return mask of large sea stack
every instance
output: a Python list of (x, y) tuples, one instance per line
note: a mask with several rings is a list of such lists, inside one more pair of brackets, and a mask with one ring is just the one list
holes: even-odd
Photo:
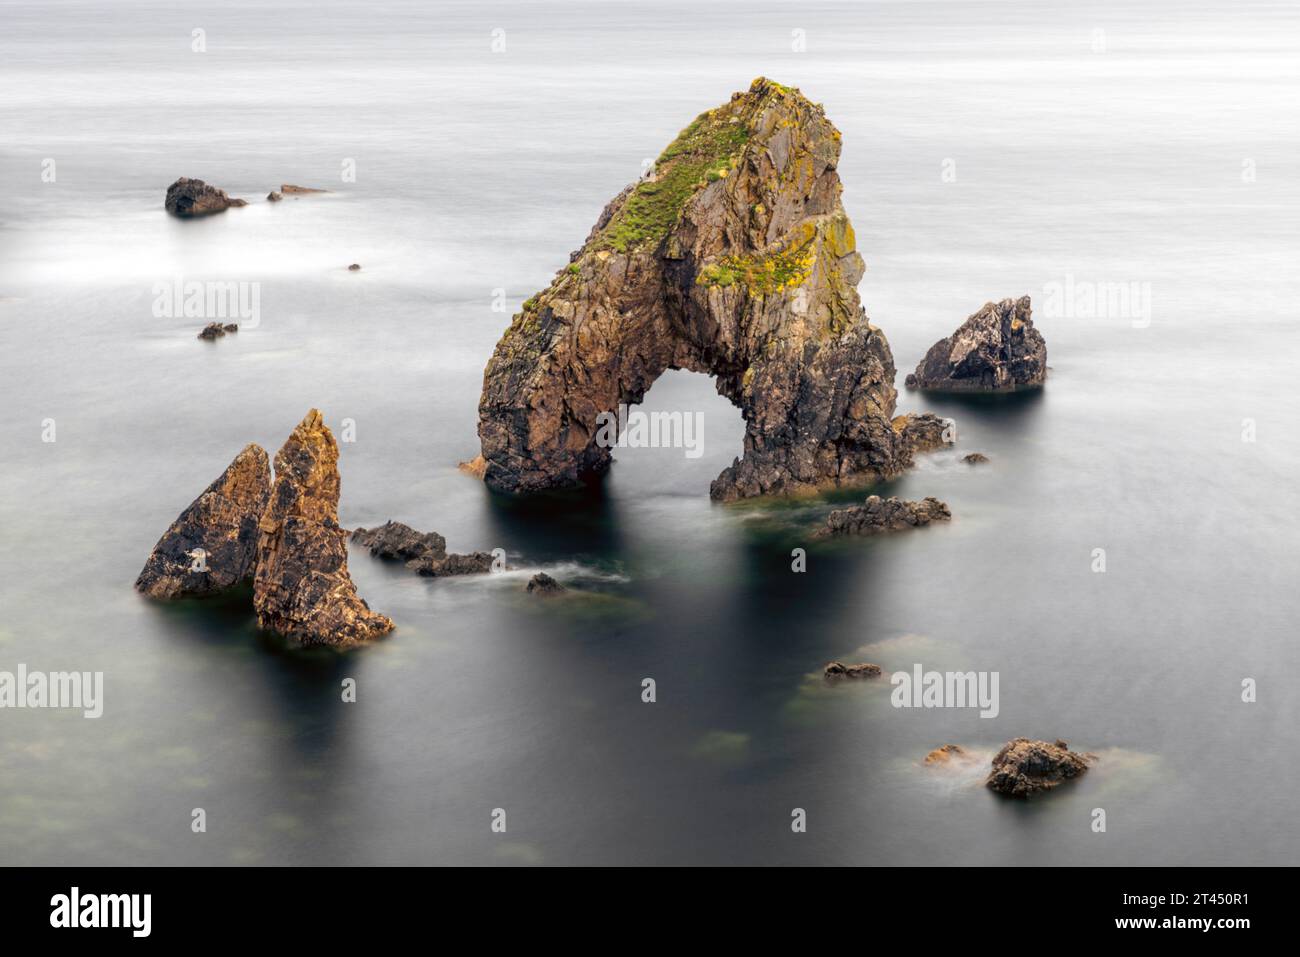
[(868, 481), (897, 474), (910, 464), (913, 449), (902, 427), (891, 424), (896, 399), (893, 357), (883, 334), (868, 321), (855, 290), (865, 268), (840, 199), (839, 158), (842, 136), (819, 107), (795, 90), (761, 77), (728, 102), (695, 118), (661, 154), (650, 173), (609, 202), (583, 246), (547, 288), (528, 300), (501, 339), (485, 371), (479, 423), (482, 456), (472, 465), (495, 490), (523, 492), (581, 484), (608, 469), (611, 455), (597, 417), (641, 400), (654, 381), (668, 368), (712, 374), (718, 390), (741, 409), (746, 423), (744, 454), (712, 483), (711, 495), (719, 500)]
[(154, 547), (134, 586), (149, 597), (165, 600), (216, 595), (252, 578), (257, 551), (258, 523), (271, 495), (271, 476), (267, 454), (259, 445), (249, 444), (236, 457), (224, 472), (179, 515)]
[(907, 376), (906, 387), (927, 390), (961, 392), (1000, 392), (1041, 386), (1046, 380), (1047, 362), (1045, 339), (1032, 324), (1030, 297), (1024, 296), (1017, 300), (1007, 299), (997, 303), (989, 302), (967, 320), (949, 337), (933, 345), (914, 373)]
[(253, 600), (259, 625), (304, 645), (345, 646), (378, 638), (393, 628), (392, 620), (373, 611), (358, 595), (348, 572), (346, 534), (336, 519), (340, 489), (337, 443), (315, 408), (300, 423), (275, 457), (275, 481), (269, 505), (261, 519)]

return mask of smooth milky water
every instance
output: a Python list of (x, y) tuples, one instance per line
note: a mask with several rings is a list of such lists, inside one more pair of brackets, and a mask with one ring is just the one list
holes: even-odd
[[(104, 712), (0, 710), (0, 860), (4, 863), (625, 863), (1122, 864), (1297, 863), (1297, 481), (1299, 234), (1300, 11), (1285, 3), (920, 3), (230, 4), (1, 2), (0, 15), (0, 385), (0, 669), (104, 671)], [(949, 502), (953, 523), (884, 539), (818, 545), (809, 538), (833, 500), (712, 506), (707, 484), (741, 450), (742, 420), (704, 376), (670, 372), (644, 407), (703, 412), (705, 451), (623, 449), (600, 498), (502, 501), (454, 467), (477, 452), (476, 407), (484, 363), (518, 303), (549, 283), (610, 198), (692, 118), (760, 75), (802, 88), (843, 131), (844, 200), (869, 270), (859, 290), (903, 374), (984, 301), (1030, 293), (1053, 371), (1044, 392), (985, 402), (900, 395), (900, 411), (932, 410), (958, 421), (958, 447), (926, 457), (888, 491)], [(337, 433), (352, 418), (357, 441), (341, 445), (344, 526), (396, 520), (444, 533), (452, 550), (506, 548), (514, 572), (432, 581), (351, 551), (360, 594), (399, 625), (386, 641), (351, 654), (294, 653), (257, 634), (246, 599), (164, 606), (147, 603), (130, 586), (158, 535), (250, 440), (274, 451), (313, 405)], [(833, 657), (902, 669), (998, 671), (1001, 712), (893, 709), (887, 680), (828, 686), (819, 671)], [(1065, 740), (1102, 758), (1085, 778), (1040, 801), (1007, 803), (979, 786), (991, 751), (1018, 735)], [(202, 320), (153, 316), (154, 285), (176, 279), (258, 283), (260, 322), (213, 344), (194, 339)], [(165, 187), (180, 175), (204, 178), (252, 204), (199, 222), (164, 215)], [(1129, 283), (1140, 295), (1119, 315), (1047, 307), (1051, 289)], [(978, 753), (972, 771), (922, 769), (925, 752), (951, 741)], [(544, 604), (522, 591), (537, 569), (575, 585), (578, 597)], [(264, 194), (282, 182), (327, 187), (329, 194), (268, 205)], [(807, 573), (789, 570), (793, 548), (808, 549)], [(642, 678), (656, 679), (658, 702), (641, 703)], [(791, 832), (791, 809), (807, 810), (807, 833)], [(507, 833), (490, 831), (492, 809), (507, 810)], [(1242, 679), (1258, 682), (1258, 702), (1241, 702)], [(1090, 830), (1093, 808), (1106, 809), (1107, 833)], [(206, 810), (207, 833), (191, 832), (192, 809)], [(959, 460), (972, 450), (992, 459), (974, 470)], [(339, 701), (350, 676), (359, 700)]]

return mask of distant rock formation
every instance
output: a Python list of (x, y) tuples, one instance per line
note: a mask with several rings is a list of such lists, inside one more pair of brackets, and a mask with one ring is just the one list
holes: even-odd
[(280, 191), (283, 194), (302, 194), (325, 193), (330, 191), (324, 189), (303, 187), (291, 184), (282, 184)]
[(601, 214), (586, 242), (546, 289), (527, 300), (499, 342), (485, 372), (478, 422), (483, 461), (472, 465), (492, 488), (517, 494), (584, 483), (608, 470), (612, 451), (600, 438), (599, 416), (640, 401), (657, 378), (670, 368), (714, 375), (718, 391), (741, 409), (746, 423), (744, 454), (712, 482), (711, 495), (717, 501), (866, 482), (898, 474), (910, 465), (913, 446), (891, 423), (895, 406), (894, 363), (886, 338), (866, 317), (855, 289), (865, 267), (843, 206), (837, 166), (842, 137), (820, 108), (796, 90), (760, 77), (748, 89), (692, 121), (659, 157), (651, 173), (616, 196)]
[(868, 663), (845, 664), (837, 660), (826, 664), (823, 670), (824, 677), (829, 679), (844, 678), (856, 679), (861, 678), (873, 678), (881, 675), (882, 670), (879, 665)]
[(362, 269), (361, 265), (357, 263), (352, 263), (347, 267), (349, 271), (357, 272)]
[(972, 465), (987, 463), (990, 459), (982, 453), (977, 452), (973, 452), (964, 456), (962, 460), (964, 463)]
[(402, 561), (410, 569), (423, 576), (439, 577), (490, 572), (494, 556), (486, 551), (467, 554), (447, 553), (445, 538), (436, 532), (421, 533), (402, 523), (390, 521), (373, 529), (357, 528), (352, 533), (352, 541), (370, 549), (371, 554), (377, 557)]
[(988, 392), (1005, 391), (1041, 386), (1046, 380), (1047, 364), (1045, 340), (1032, 323), (1030, 297), (1024, 296), (1017, 300), (1007, 299), (997, 303), (989, 302), (969, 318), (949, 337), (936, 343), (906, 381), (907, 387), (939, 391), (970, 392)]
[(336, 520), (340, 489), (337, 445), (318, 410), (312, 409), (297, 427), (274, 458), (275, 479), (270, 502), (259, 524), (258, 560), (254, 582), (254, 605), (260, 626), (304, 645), (344, 646), (376, 639), (394, 628), (390, 618), (371, 611), (366, 602), (359, 597), (348, 573), (346, 535)]
[(920, 502), (908, 501), (893, 497), (886, 499), (873, 495), (868, 497), (862, 505), (832, 511), (828, 517), (825, 527), (819, 532), (819, 536), (853, 535), (869, 535), (890, 532), (912, 527), (921, 527), (936, 521), (947, 521), (951, 519), (951, 513), (947, 504), (930, 496)]
[(175, 521), (158, 541), (136, 581), (135, 588), (153, 598), (167, 600), (215, 595), (252, 579), (257, 551), (258, 522), (270, 499), (271, 475), (267, 453), (256, 443), (246, 446), (223, 472)]
[(232, 323), (224, 324), (217, 322), (213, 322), (208, 324), (197, 334), (197, 338), (207, 340), (214, 340), (229, 333), (237, 333), (239, 328), (237, 323)]
[(1025, 797), (1053, 789), (1063, 782), (1087, 772), (1090, 762), (1097, 760), (1094, 755), (1069, 751), (1067, 743), (1059, 739), (1053, 743), (1022, 738), (1014, 739), (1004, 746), (992, 760), (992, 770), (986, 782), (987, 787), (999, 793), (1014, 797)]
[(201, 180), (182, 177), (173, 183), (167, 190), (164, 206), (169, 213), (184, 218), (191, 218), (219, 212), (232, 207), (239, 207), (247, 205), (246, 200), (229, 197), (225, 191), (207, 184)]
[(283, 200), (283, 194), (274, 190), (268, 193), (267, 200), (270, 202), (279, 202)]
[(561, 594), (568, 589), (547, 573), (539, 572), (532, 577), (528, 583), (526, 589), (528, 593), (543, 596), (551, 596)]

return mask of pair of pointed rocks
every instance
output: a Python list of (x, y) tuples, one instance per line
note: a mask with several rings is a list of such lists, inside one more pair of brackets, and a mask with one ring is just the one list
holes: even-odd
[(259, 626), (303, 645), (347, 646), (376, 639), (394, 628), (391, 619), (373, 611), (359, 596), (347, 570), (346, 532), (336, 518), (339, 499), (338, 445), (315, 408), (298, 425), (274, 458), (274, 481), (265, 450), (253, 443), (243, 449), (224, 472), (179, 516), (155, 546), (134, 586), (143, 593), (160, 600), (214, 596), (252, 581), (255, 612)]

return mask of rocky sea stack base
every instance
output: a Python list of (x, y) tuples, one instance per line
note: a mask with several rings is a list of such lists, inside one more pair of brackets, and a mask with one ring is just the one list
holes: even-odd
[(1055, 788), (1062, 783), (1085, 773), (1096, 756), (1069, 751), (1066, 741), (1058, 740), (1053, 743), (1017, 738), (1005, 745), (993, 759), (991, 772), (986, 782), (987, 787), (1001, 794), (1014, 797), (1026, 797)]
[(423, 576), (436, 577), (490, 572), (494, 556), (487, 552), (476, 552), (468, 554), (447, 553), (445, 538), (436, 532), (421, 533), (403, 523), (391, 521), (373, 529), (357, 528), (352, 533), (352, 541), (369, 549), (372, 555), (381, 558), (401, 561), (410, 569)]
[(1017, 300), (1007, 299), (997, 303), (990, 302), (969, 318), (949, 337), (932, 346), (914, 373), (907, 376), (906, 387), (927, 390), (957, 392), (1001, 392), (1040, 386), (1045, 382), (1047, 371), (1046, 341), (1032, 323), (1030, 297), (1024, 296)]

